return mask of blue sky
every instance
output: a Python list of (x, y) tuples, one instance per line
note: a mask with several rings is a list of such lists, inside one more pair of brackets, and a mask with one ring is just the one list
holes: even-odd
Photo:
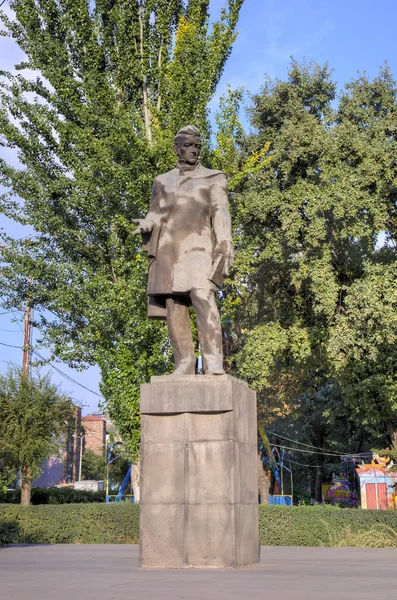
[[(300, 61), (305, 57), (321, 63), (327, 62), (334, 71), (334, 78), (340, 88), (361, 71), (366, 71), (369, 77), (375, 77), (385, 60), (389, 63), (393, 75), (397, 78), (397, 57), (395, 25), (397, 20), (397, 1), (387, 0), (378, 3), (368, 0), (298, 0), (245, 0), (238, 25), (239, 35), (218, 87), (216, 96), (211, 103), (211, 109), (216, 109), (219, 96), (225, 92), (228, 83), (233, 87), (244, 86), (249, 92), (258, 92), (263, 82), (265, 72), (272, 77), (285, 78), (290, 62), (290, 55)], [(76, 399), (85, 405), (85, 413), (96, 409), (98, 397), (64, 378), (53, 370), (53, 380), (58, 383)], [(0, 315), (0, 342), (22, 347), (22, 334), (17, 323), (10, 322), (14, 315)], [(0, 37), (0, 70), (11, 70), (14, 64), (23, 58), (21, 51), (9, 40)], [(75, 371), (62, 364), (57, 364), (59, 368), (76, 381), (98, 393), (99, 372), (97, 368), (91, 368), (81, 373)], [(0, 346), (0, 372), (4, 372), (9, 361), (21, 363), (21, 349)], [(20, 230), (0, 215), (0, 227), (15, 235), (20, 235)], [(225, 0), (211, 0), (211, 13), (216, 16)], [(17, 157), (2, 149), (2, 156), (15, 161)]]

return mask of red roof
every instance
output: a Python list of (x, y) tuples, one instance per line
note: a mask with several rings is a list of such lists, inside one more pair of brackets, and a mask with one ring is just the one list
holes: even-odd
[(103, 418), (94, 416), (84, 416), (86, 417), (82, 417), (82, 421), (106, 421)]

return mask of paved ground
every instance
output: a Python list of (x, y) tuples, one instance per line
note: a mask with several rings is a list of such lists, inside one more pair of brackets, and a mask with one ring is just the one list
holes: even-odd
[(261, 549), (261, 564), (249, 569), (231, 571), (205, 570), (138, 570), (138, 547), (130, 545), (56, 545), (52, 546), (10, 546), (0, 549), (0, 598), (6, 600), (20, 599), (37, 600), (193, 600), (285, 600), (372, 599), (397, 597), (397, 550), (386, 549), (267, 547)]

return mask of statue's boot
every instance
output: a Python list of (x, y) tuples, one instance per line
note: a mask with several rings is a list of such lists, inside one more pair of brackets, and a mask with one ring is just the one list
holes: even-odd
[(190, 359), (183, 360), (178, 364), (176, 369), (172, 374), (172, 376), (194, 375), (195, 373), (196, 359), (195, 355), (193, 358), (188, 358)]
[(220, 318), (218, 309), (216, 304), (215, 291), (208, 289), (191, 290), (191, 300), (196, 313), (198, 333), (203, 359), (203, 369), (205, 374), (221, 375), (225, 373), (223, 366), (223, 356), (222, 333)]
[(167, 322), (176, 368), (171, 376), (194, 375), (195, 373), (196, 360), (190, 323), (189, 310), (187, 303), (183, 298), (174, 297), (166, 299), (167, 313)]

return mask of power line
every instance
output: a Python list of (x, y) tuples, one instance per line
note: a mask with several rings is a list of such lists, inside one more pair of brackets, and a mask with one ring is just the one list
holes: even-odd
[[(288, 457), (284, 457), (283, 462), (283, 463), (286, 462), (296, 465), (298, 465), (303, 467), (320, 468), (322, 467), (320, 465), (306, 464), (295, 461), (293, 461)], [(278, 467), (283, 467), (281, 466), (280, 461), (276, 463)]]
[(15, 348), (20, 350), (23, 348), (15, 345), (11, 345), (6, 343), (0, 342), (0, 345), (7, 346), (5, 347)]
[[(106, 399), (102, 395), (90, 389), (82, 384), (78, 382), (51, 363), (46, 360), (37, 350), (33, 349), (32, 348), (32, 352), (36, 354), (41, 360), (46, 361), (46, 364), (50, 365), (55, 371), (67, 380), (79, 386), (89, 392), (101, 398)], [(24, 349), (21, 347), (8, 345), (0, 342), (2, 345), (20, 349)], [(12, 313), (16, 319), (17, 319), (15, 312), (12, 310), (7, 313), (2, 314), (8, 314)], [(22, 333), (24, 332), (18, 320), (17, 323)], [(4, 297), (1, 297), (3, 300), (4, 302)], [(49, 310), (55, 315), (53, 311)]]
[(271, 446), (273, 446), (286, 449), (304, 453), (315, 454), (320, 454), (330, 456), (337, 456), (339, 457), (344, 456), (346, 455), (342, 453), (338, 454), (336, 453), (320, 452), (312, 450), (306, 450), (292, 447), (288, 447), (283, 445), (272, 443), (271, 442)]
[(73, 383), (79, 386), (93, 394), (99, 397), (104, 399), (104, 397), (96, 392), (90, 389), (82, 384), (78, 382), (68, 375), (60, 370), (59, 368), (54, 365), (50, 362), (47, 361), (37, 350), (33, 350), (33, 354), (34, 353), (42, 360), (47, 362), (45, 363), (51, 366), (51, 367), (63, 377)]
[(289, 458), (284, 459), (290, 463), (304, 467), (318, 468), (322, 468), (320, 467), (322, 466), (318, 465), (304, 464), (299, 462), (291, 461)]
[[(326, 449), (307, 444), (286, 437), (274, 432), (270, 431), (267, 432), (282, 439), (307, 447), (312, 448), (326, 452), (328, 451)], [(338, 453), (333, 453), (339, 456), (341, 455)]]
[(16, 330), (12, 330), (4, 329), (0, 328), (0, 331), (10, 333), (18, 333), (20, 332)]
[[(22, 333), (24, 333), (22, 328), (18, 320), (18, 318), (16, 314), (16, 312), (21, 312), (19, 311), (14, 311), (12, 308), (11, 311), (6, 312), (8, 313), (1, 313), (4, 314), (8, 314), (12, 313), (14, 316), (16, 320), (16, 322), (18, 326)], [(4, 303), (5, 301), (5, 300), (3, 296), (1, 296), (1, 300), (2, 299)]]

